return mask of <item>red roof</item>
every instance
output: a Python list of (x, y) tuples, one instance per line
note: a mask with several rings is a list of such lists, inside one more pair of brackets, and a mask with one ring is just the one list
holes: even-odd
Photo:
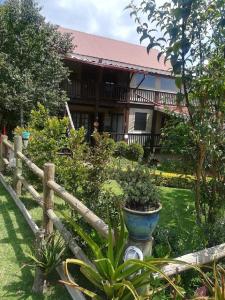
[(185, 115), (189, 115), (189, 114), (188, 110), (186, 106), (172, 105), (170, 105), (156, 104), (154, 108), (159, 111), (166, 113), (178, 114)]
[(132, 69), (136, 71), (142, 71), (147, 72), (160, 73), (170, 75), (170, 64), (168, 61), (165, 65), (163, 56), (158, 63), (157, 56), (159, 52), (155, 49), (152, 49), (148, 55), (146, 47), (112, 39), (82, 32), (70, 29), (59, 27), (59, 31), (63, 33), (71, 33), (73, 39), (73, 43), (75, 47), (69, 58), (72, 58), (96, 64), (101, 65), (113, 66), (115, 67)]

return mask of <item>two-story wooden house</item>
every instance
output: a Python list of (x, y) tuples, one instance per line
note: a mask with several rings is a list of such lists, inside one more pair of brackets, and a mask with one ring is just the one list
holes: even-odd
[(127, 139), (129, 143), (137, 142), (146, 147), (157, 147), (159, 143), (160, 130), (164, 123), (166, 115), (166, 110), (178, 112), (183, 109), (176, 106), (176, 95), (177, 91), (174, 80), (171, 76), (170, 65), (169, 63), (164, 64), (163, 56), (160, 61), (157, 60), (158, 50), (151, 50), (148, 55), (145, 47), (129, 43), (98, 36), (64, 28), (58, 28), (62, 32), (71, 33), (73, 37), (74, 49), (65, 59), (65, 63), (71, 70), (70, 82), (66, 86), (70, 100), (69, 105), (75, 128), (84, 126), (87, 131), (88, 138), (93, 131), (95, 126), (100, 132), (109, 132), (115, 140), (122, 140)]

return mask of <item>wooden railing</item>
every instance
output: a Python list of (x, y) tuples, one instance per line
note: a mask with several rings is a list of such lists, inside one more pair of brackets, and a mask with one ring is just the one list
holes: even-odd
[[(31, 217), (29, 212), (19, 198), (22, 186), (29, 192), (33, 199), (43, 210), (43, 223), (45, 234), (47, 235), (52, 233), (54, 228), (58, 230), (62, 237), (67, 243), (74, 256), (91, 265), (91, 262), (80, 247), (76, 243), (75, 238), (71, 233), (64, 225), (62, 221), (56, 214), (54, 208), (54, 192), (62, 199), (74, 210), (83, 217), (83, 219), (99, 232), (105, 239), (108, 235), (108, 227), (101, 218), (97, 216), (86, 206), (74, 196), (67, 192), (63, 187), (56, 183), (54, 178), (55, 170), (54, 164), (50, 163), (46, 163), (43, 170), (37, 166), (22, 153), (22, 139), (20, 136), (16, 136), (14, 140), (14, 144), (10, 143), (5, 135), (1, 135), (0, 152), (0, 181), (10, 194), (32, 230), (36, 234), (41, 230)], [(225, 243), (220, 245), (175, 258), (185, 264), (175, 263), (165, 265), (162, 269), (166, 275), (171, 276), (187, 270), (191, 268), (191, 265), (199, 265), (206, 264), (225, 257)], [(9, 186), (7, 184), (2, 173), (3, 173), (10, 162), (8, 158), (9, 151), (13, 151), (16, 161), (16, 166), (14, 170), (14, 190)], [(43, 190), (43, 196), (24, 178), (22, 164), (26, 164), (30, 170), (42, 180)], [(83, 300), (86, 298), (77, 290), (66, 286), (72, 298), (78, 300)], [(62, 279), (65, 280), (62, 268), (57, 268), (57, 270)]]
[(104, 83), (99, 86), (93, 81), (72, 80), (71, 84), (67, 84), (65, 88), (68, 92), (68, 96), (72, 99), (82, 99), (86, 100), (91, 99), (95, 99), (97, 94), (97, 89), (99, 89), (99, 94), (100, 100), (105, 101), (112, 101), (124, 103), (124, 102), (144, 104), (153, 104), (155, 103), (169, 105), (177, 105), (176, 98), (176, 93), (172, 93), (152, 90), (148, 90), (132, 88), (126, 87), (119, 85), (111, 83)]
[[(128, 133), (127, 136), (128, 137), (127, 142), (129, 144), (137, 143), (141, 145), (145, 148), (159, 148), (161, 147), (160, 143), (160, 139), (161, 135), (160, 134), (142, 133)], [(125, 138), (125, 134), (123, 133), (110, 133), (110, 135), (116, 142), (126, 140)]]

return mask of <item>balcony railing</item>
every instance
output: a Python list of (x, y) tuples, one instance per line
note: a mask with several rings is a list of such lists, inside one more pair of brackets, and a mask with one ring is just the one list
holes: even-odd
[[(136, 133), (128, 133), (127, 135), (128, 139), (127, 140), (128, 144), (130, 144), (137, 143), (141, 145), (145, 148), (159, 148), (161, 147), (160, 143), (160, 139), (161, 135), (159, 134), (144, 133), (140, 134)], [(110, 133), (110, 136), (116, 141), (121, 141), (125, 140), (125, 134), (123, 133)]]
[(98, 96), (100, 101), (112, 101), (120, 103), (126, 103), (151, 104), (156, 103), (160, 104), (171, 105), (176, 105), (176, 93), (172, 93), (152, 90), (136, 89), (122, 86), (110, 83), (103, 83), (98, 87), (94, 81), (88, 81), (74, 80), (65, 87), (68, 92), (68, 96), (72, 99), (88, 100), (92, 99), (93, 101)]

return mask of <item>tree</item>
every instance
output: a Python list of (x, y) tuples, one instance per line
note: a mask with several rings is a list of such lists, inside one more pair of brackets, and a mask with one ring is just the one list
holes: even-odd
[(62, 59), (68, 51), (72, 49), (71, 36), (60, 34), (56, 27), (46, 22), (44, 18), (40, 13), (40, 9), (34, 0), (8, 0), (0, 5), (0, 121), (17, 123), (19, 119), (26, 120), (30, 112), (36, 105), (39, 102), (43, 104), (53, 112), (58, 111), (64, 102), (67, 100), (65, 92), (60, 89), (60, 83), (68, 77), (68, 70), (64, 65)]
[[(148, 52), (155, 47), (160, 50), (158, 59), (170, 60), (172, 73), (175, 77), (176, 84), (180, 91), (177, 95), (178, 103), (183, 101), (189, 110), (188, 119), (183, 119), (189, 129), (189, 134), (193, 148), (193, 155), (195, 166), (196, 179), (195, 200), (196, 212), (198, 223), (202, 222), (204, 216), (206, 221), (213, 223), (221, 211), (225, 193), (224, 182), (224, 168), (225, 160), (224, 156), (225, 142), (224, 138), (225, 110), (225, 17), (225, 0), (171, 0), (158, 7), (154, 0), (145, 0), (138, 4), (132, 3), (128, 6), (138, 25), (137, 31), (141, 36), (140, 41), (148, 39), (149, 43), (147, 47)], [(147, 22), (142, 21), (143, 14), (147, 16)], [(211, 180), (207, 180), (207, 174), (212, 176)]]

